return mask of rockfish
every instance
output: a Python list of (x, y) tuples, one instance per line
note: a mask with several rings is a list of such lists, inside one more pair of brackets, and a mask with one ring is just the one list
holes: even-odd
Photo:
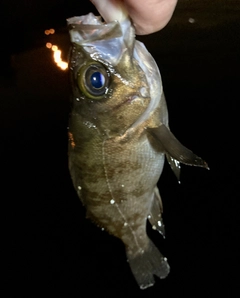
[(154, 275), (160, 278), (165, 278), (169, 272), (169, 266), (167, 260), (159, 251), (147, 235), (146, 230), (147, 219), (154, 228), (164, 235), (164, 225), (162, 219), (162, 203), (157, 184), (163, 169), (165, 156), (179, 180), (180, 163), (208, 168), (207, 164), (199, 157), (182, 145), (175, 137), (169, 129), (167, 108), (164, 96), (160, 73), (156, 63), (143, 44), (135, 39), (135, 30), (123, 7), (112, 6), (109, 1), (108, 13), (99, 10), (105, 21), (91, 13), (78, 17), (68, 18), (68, 23), (71, 41), (70, 71), (73, 97), (71, 114), (69, 124), (69, 167), (73, 183), (79, 197), (86, 209), (87, 217), (113, 235), (121, 239), (125, 246), (128, 261), (134, 276), (141, 289), (154, 285)]

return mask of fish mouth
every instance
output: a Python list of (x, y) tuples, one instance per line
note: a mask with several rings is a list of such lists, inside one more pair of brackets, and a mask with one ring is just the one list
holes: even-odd
[(93, 41), (98, 41), (121, 37), (123, 36), (123, 34), (120, 23), (115, 20), (111, 22), (107, 23), (101, 21), (101, 16), (96, 16), (92, 13), (78, 17), (74, 17), (67, 19), (68, 28), (70, 33), (71, 41), (78, 44), (82, 45), (88, 42)]
[(89, 55), (96, 55), (113, 66), (116, 66), (119, 62), (124, 52), (128, 46), (128, 42), (132, 43), (134, 39), (134, 30), (129, 19), (127, 19), (120, 23), (116, 20), (106, 23), (101, 21), (101, 17), (97, 16), (90, 12), (89, 14), (77, 17), (74, 17), (67, 19), (68, 28), (69, 28), (70, 39), (73, 45), (78, 45), (82, 47)]

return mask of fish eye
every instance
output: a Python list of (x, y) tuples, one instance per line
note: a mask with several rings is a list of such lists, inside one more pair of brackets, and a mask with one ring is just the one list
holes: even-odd
[(86, 96), (91, 98), (94, 99), (98, 99), (107, 93), (109, 84), (110, 74), (107, 70), (102, 64), (95, 62), (94, 63), (85, 65), (79, 70), (77, 81), (78, 79), (78, 85), (80, 89)]

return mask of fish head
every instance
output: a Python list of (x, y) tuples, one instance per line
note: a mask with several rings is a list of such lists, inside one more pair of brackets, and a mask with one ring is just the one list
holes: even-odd
[[(142, 44), (135, 41), (135, 31), (128, 18), (121, 22), (113, 21), (108, 23), (102, 22), (101, 18), (91, 13), (83, 16), (68, 19), (68, 23), (72, 46), (70, 60), (70, 69), (73, 93), (73, 111), (81, 120), (91, 122), (100, 132), (111, 136), (123, 134), (138, 121), (141, 116), (145, 114), (152, 100), (151, 87), (150, 78), (153, 82), (153, 72), (159, 85), (160, 79), (158, 69), (149, 58), (150, 55)], [(158, 70), (152, 71), (153, 68)], [(146, 59), (145, 62), (140, 61)]]

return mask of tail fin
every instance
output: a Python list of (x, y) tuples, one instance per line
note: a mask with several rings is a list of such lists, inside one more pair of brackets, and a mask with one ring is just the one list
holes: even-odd
[(134, 255), (127, 250), (127, 255), (130, 267), (135, 278), (140, 288), (141, 289), (145, 289), (149, 287), (154, 285), (155, 281), (153, 275), (155, 275), (161, 279), (165, 278), (169, 274), (170, 268), (168, 264), (167, 259), (163, 256), (152, 242), (150, 239), (148, 245), (145, 250), (141, 251)]

